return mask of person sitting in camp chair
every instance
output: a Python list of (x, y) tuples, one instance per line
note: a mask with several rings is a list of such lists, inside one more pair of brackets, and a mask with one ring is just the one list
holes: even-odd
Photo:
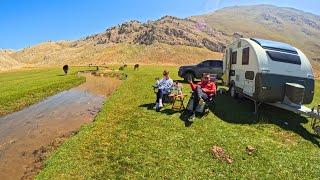
[(170, 94), (171, 91), (173, 86), (173, 81), (169, 76), (169, 71), (165, 70), (163, 72), (163, 79), (159, 80), (157, 80), (156, 85), (156, 87), (158, 90), (156, 94), (156, 103), (154, 107), (154, 109), (160, 110), (163, 106), (163, 96), (166, 94)]
[(210, 74), (204, 73), (202, 79), (200, 83), (194, 84), (190, 78), (189, 83), (193, 91), (193, 105), (191, 114), (190, 119), (194, 119), (195, 115), (195, 112), (198, 105), (202, 106), (205, 102), (206, 101), (213, 97), (216, 93), (216, 87), (215, 83), (210, 81)]

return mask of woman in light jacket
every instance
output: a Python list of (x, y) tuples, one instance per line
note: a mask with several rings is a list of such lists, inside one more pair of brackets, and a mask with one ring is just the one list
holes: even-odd
[(169, 76), (169, 71), (165, 70), (163, 72), (163, 79), (157, 81), (156, 85), (158, 89), (158, 91), (156, 95), (156, 104), (154, 108), (155, 109), (161, 109), (163, 106), (162, 99), (164, 94), (170, 94), (170, 92), (173, 86), (173, 81)]

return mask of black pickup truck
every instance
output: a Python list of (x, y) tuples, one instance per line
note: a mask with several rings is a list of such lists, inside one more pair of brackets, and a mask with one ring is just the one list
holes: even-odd
[(222, 79), (221, 78), (223, 74), (223, 64), (222, 60), (206, 60), (196, 65), (181, 66), (179, 69), (178, 74), (180, 77), (184, 78), (185, 81), (197, 79), (201, 79), (201, 78), (204, 72), (205, 73), (216, 74), (218, 79)]

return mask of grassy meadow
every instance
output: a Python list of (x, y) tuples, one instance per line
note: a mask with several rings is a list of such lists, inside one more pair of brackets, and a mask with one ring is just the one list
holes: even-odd
[(64, 73), (62, 69), (58, 68), (32, 69), (34, 68), (17, 70), (8, 72), (4, 72), (0, 73), (0, 116), (19, 110), (27, 106), (35, 103), (45, 98), (46, 97), (80, 84), (85, 81), (85, 77), (79, 77), (75, 76), (75, 72), (85, 69), (89, 69), (86, 67), (81, 68), (79, 67), (70, 67), (68, 76), (64, 76)]
[[(226, 95), (218, 95), (215, 106), (207, 117), (198, 118), (192, 123), (187, 122), (181, 112), (171, 110), (169, 104), (158, 113), (152, 109), (155, 96), (151, 87), (154, 82), (154, 78), (161, 75), (163, 69), (169, 69), (173, 79), (178, 80), (176, 67), (158, 67), (144, 66), (138, 71), (134, 72), (131, 68), (126, 70), (128, 74), (128, 78), (106, 101), (102, 110), (93, 123), (82, 126), (78, 133), (67, 141), (46, 160), (45, 167), (36, 178), (41, 179), (174, 179), (230, 179), (317, 179), (320, 175), (319, 137), (314, 135), (310, 127), (310, 120), (292, 113), (263, 104), (259, 116), (252, 115), (253, 105), (249, 100), (235, 100)], [(218, 146), (224, 148), (226, 154), (232, 158), (233, 162), (229, 164), (214, 157), (211, 152), (212, 146)], [(246, 151), (247, 146), (255, 147), (256, 151), (249, 155)], [(317, 89), (315, 101), (319, 101), (319, 84), (317, 81)], [(188, 85), (184, 85), (184, 92), (189, 94), (190, 90)]]

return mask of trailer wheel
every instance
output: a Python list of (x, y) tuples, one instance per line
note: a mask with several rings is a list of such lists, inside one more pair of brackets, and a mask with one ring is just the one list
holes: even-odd
[(235, 91), (235, 87), (233, 84), (229, 89), (229, 93), (232, 98), (236, 98), (237, 96), (236, 89)]

